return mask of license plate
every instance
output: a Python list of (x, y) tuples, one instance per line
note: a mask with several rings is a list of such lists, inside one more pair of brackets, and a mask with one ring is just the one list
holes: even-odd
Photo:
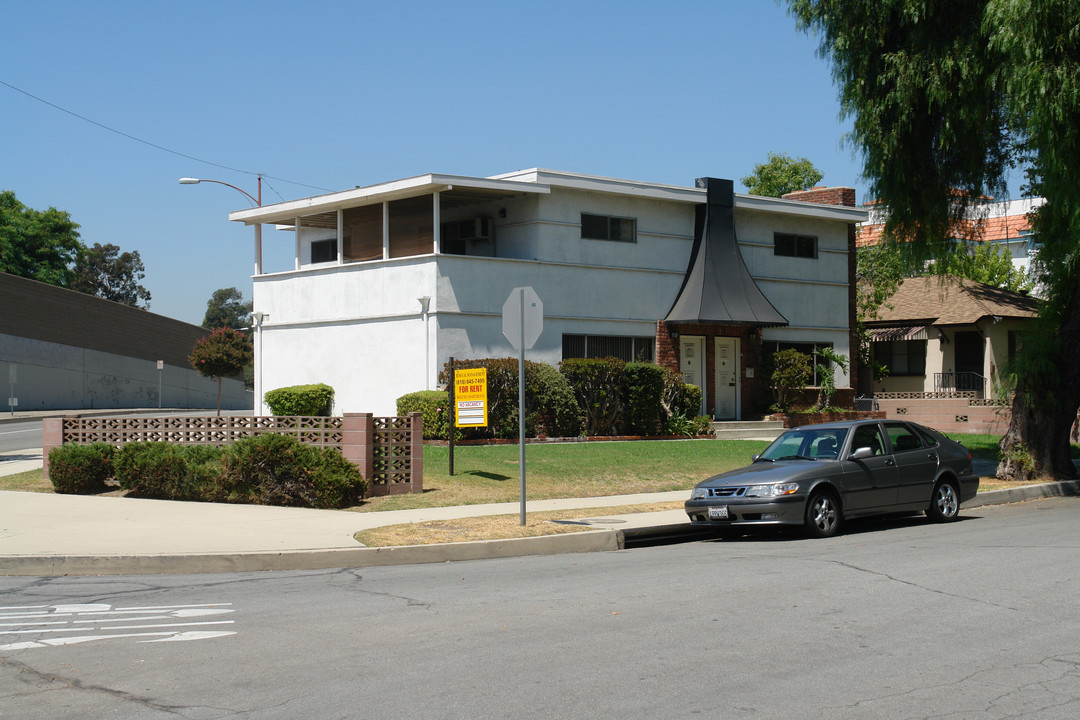
[(710, 520), (724, 520), (729, 519), (728, 506), (712, 506), (708, 508), (708, 516)]

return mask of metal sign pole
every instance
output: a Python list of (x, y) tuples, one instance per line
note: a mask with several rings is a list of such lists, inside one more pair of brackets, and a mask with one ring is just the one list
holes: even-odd
[(456, 381), (454, 369), (454, 357), (449, 357), (449, 376), (448, 419), (449, 467), (449, 474), (452, 478), (454, 474), (454, 439), (456, 424), (456, 403), (455, 399)]
[(519, 454), (520, 474), (520, 526), (526, 526), (526, 475), (525, 452), (525, 323), (525, 292), (523, 288), (519, 290), (520, 314), (520, 344), (519, 367), (519, 442), (520, 450)]

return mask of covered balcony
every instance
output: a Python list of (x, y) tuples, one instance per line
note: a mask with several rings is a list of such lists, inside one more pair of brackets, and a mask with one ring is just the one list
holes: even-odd
[(343, 264), (433, 254), (479, 255), (495, 256), (494, 226), (500, 203), (518, 197), (551, 193), (548, 185), (518, 181), (429, 174), (402, 180), (233, 212), (229, 219), (256, 227), (254, 275), (264, 275), (261, 226), (267, 223), (294, 233), (294, 270), (300, 270), (302, 265), (332, 263)]

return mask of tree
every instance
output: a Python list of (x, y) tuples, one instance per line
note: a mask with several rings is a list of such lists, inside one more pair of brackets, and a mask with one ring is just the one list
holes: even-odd
[(1003, 459), (997, 475), (1012, 479), (1075, 476), (1068, 440), (1080, 403), (1080, 257), (1080, 127), (1080, 114), (1080, 4), (1069, 0), (955, 0), (930, 4), (923, 0), (787, 0), (800, 28), (819, 32), (821, 54), (831, 60), (843, 115), (855, 119), (849, 140), (861, 154), (871, 193), (889, 207), (885, 238), (909, 242), (916, 253), (934, 255), (934, 242), (968, 215), (969, 207), (980, 195), (1000, 195), (1005, 189), (1007, 169), (1022, 160), (1030, 168), (1028, 191), (1047, 200), (1032, 216), (1032, 227), (1042, 244), (1033, 278), (1046, 295), (1038, 335), (1025, 339), (1009, 428), (1001, 443)]
[(68, 288), (73, 290), (141, 309), (149, 309), (150, 292), (138, 282), (145, 277), (145, 268), (138, 251), (121, 252), (117, 245), (95, 243), (93, 247), (85, 249), (76, 260), (74, 266), (74, 277)]
[(740, 180), (748, 188), (748, 194), (778, 197), (790, 192), (806, 190), (814, 186), (825, 176), (805, 157), (794, 160), (786, 154), (778, 155), (770, 152), (766, 163), (757, 164), (752, 174)]
[(975, 242), (961, 241), (943, 250), (928, 264), (922, 274), (937, 275), (952, 275), (967, 278), (984, 284), (1014, 292), (1026, 291), (1032, 289), (1026, 272), (1013, 265), (1009, 249), (986, 242)]
[(17, 199), (14, 191), (2, 191), (0, 195), (0, 271), (66, 288), (73, 279), (72, 265), (85, 249), (78, 232), (79, 225), (72, 221), (69, 214), (52, 207), (45, 211), (38, 211), (27, 207)]
[(207, 303), (207, 307), (202, 326), (209, 329), (224, 327), (236, 329), (242, 329), (250, 326), (250, 317), (252, 310), (252, 302), (244, 303), (242, 293), (234, 287), (215, 290)]
[(193, 368), (202, 375), (216, 380), (218, 384), (217, 403), (217, 413), (220, 417), (221, 383), (223, 378), (237, 376), (243, 371), (244, 367), (253, 362), (253, 348), (251, 339), (243, 333), (230, 328), (218, 328), (198, 341), (189, 357), (189, 361)]

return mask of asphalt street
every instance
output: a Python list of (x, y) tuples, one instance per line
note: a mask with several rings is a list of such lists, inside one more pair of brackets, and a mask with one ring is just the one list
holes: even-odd
[(819, 541), (777, 534), (597, 553), (344, 570), (124, 577), (0, 578), (0, 717), (23, 718), (354, 718), (808, 718), (1074, 718), (1080, 715), (1080, 621), (1074, 611), (1080, 587), (1080, 498), (1057, 498), (971, 509), (956, 524), (934, 525), (919, 517), (853, 524), (839, 537)]

